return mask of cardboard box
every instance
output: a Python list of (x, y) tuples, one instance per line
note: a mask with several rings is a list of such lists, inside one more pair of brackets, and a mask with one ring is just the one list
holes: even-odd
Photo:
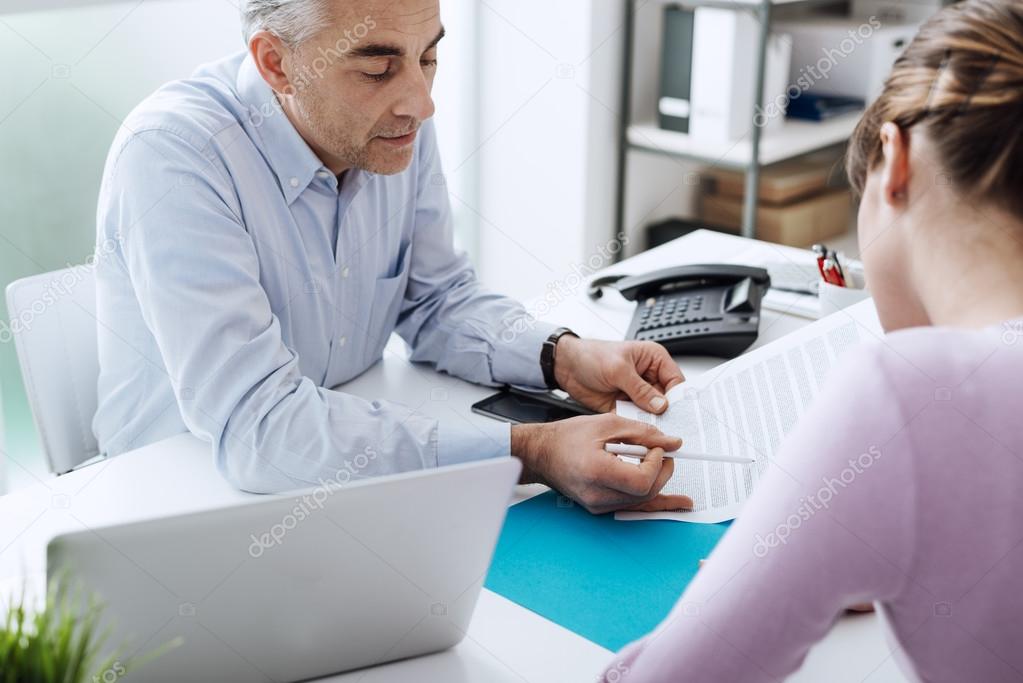
[[(798, 247), (807, 247), (845, 233), (849, 230), (852, 203), (851, 194), (848, 190), (837, 190), (818, 194), (784, 206), (762, 205), (758, 209), (756, 238), (763, 240)], [(742, 222), (743, 201), (741, 197), (714, 195), (704, 195), (701, 204), (701, 219), (710, 224), (732, 230), (738, 230)]]
[[(785, 204), (820, 193), (831, 187), (835, 188), (845, 184), (845, 175), (840, 158), (832, 154), (788, 160), (761, 169), (759, 199), (762, 204)], [(746, 173), (721, 169), (712, 169), (706, 172), (714, 181), (715, 190), (714, 194), (741, 199), (745, 193)]]

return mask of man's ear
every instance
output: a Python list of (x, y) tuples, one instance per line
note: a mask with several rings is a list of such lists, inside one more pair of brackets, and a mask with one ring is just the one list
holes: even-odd
[(908, 196), (910, 178), (909, 165), (909, 145), (908, 138), (894, 122), (886, 122), (881, 128), (880, 133), (883, 153), (881, 185), (883, 201), (893, 206), (901, 206), (905, 204)]
[(289, 95), (293, 93), (294, 88), (286, 71), (286, 58), (288, 54), (288, 49), (280, 38), (268, 31), (264, 30), (255, 33), (249, 40), (249, 51), (258, 70), (262, 77), (277, 94)]

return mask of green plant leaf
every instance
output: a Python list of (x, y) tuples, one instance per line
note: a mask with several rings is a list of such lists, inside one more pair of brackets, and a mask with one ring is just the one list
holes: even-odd
[(94, 596), (88, 595), (80, 584), (70, 591), (65, 576), (57, 576), (50, 583), (43, 608), (33, 613), (27, 606), (27, 590), (23, 587), (21, 594), (7, 609), (0, 632), (0, 683), (91, 683), (92, 679), (107, 680), (105, 674), (118, 665), (124, 668), (121, 676), (129, 670), (134, 671), (181, 644), (181, 639), (175, 639), (140, 657), (120, 663), (117, 649), (103, 661), (96, 662), (110, 634), (110, 629), (98, 632), (103, 606)]

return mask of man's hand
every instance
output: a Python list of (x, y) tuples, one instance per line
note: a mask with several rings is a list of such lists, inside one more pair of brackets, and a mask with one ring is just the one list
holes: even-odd
[[(523, 483), (544, 483), (583, 505), (590, 513), (599, 514), (615, 510), (660, 511), (692, 508), (692, 500), (685, 496), (659, 494), (673, 471), (673, 460), (664, 457), (664, 451), (678, 450), (682, 440), (667, 436), (651, 425), (610, 414), (578, 417), (546, 424), (514, 425), (511, 432), (511, 452), (524, 462)], [(604, 450), (605, 443), (624, 442), (646, 446), (651, 450), (639, 465), (625, 462)]]
[(585, 406), (601, 412), (612, 411), (617, 400), (628, 398), (645, 410), (658, 414), (664, 411), (668, 404), (664, 394), (685, 379), (677, 365), (664, 347), (653, 342), (612, 342), (581, 339), (571, 335), (564, 335), (558, 341), (555, 352), (555, 377), (560, 387)]

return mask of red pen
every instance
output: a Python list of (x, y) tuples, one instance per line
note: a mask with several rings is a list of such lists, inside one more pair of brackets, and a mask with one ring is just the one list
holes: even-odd
[(823, 280), (827, 281), (827, 276), (825, 270), (825, 256), (817, 256), (817, 263), (820, 274)]
[(836, 263), (833, 259), (829, 258), (825, 259), (822, 267), (824, 272), (824, 278), (827, 283), (840, 287), (845, 287), (845, 281)]

